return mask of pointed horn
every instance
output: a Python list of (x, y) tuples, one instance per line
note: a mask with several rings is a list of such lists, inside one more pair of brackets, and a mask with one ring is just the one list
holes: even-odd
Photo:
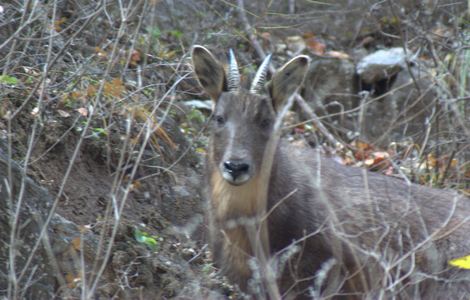
[(230, 58), (229, 59), (229, 64), (228, 85), (228, 91), (235, 91), (239, 89), (240, 83), (240, 76), (237, 62), (235, 58), (235, 56), (232, 50), (233, 49), (230, 49), (229, 54)]
[(268, 68), (270, 61), (272, 55), (270, 54), (268, 55), (267, 55), (258, 69), (252, 82), (250, 89), (250, 93), (256, 94), (260, 93), (262, 88), (265, 81)]

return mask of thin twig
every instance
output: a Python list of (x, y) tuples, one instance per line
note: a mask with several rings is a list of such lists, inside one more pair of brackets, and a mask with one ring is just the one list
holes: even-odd
[(306, 112), (312, 122), (325, 137), (335, 148), (340, 145), (346, 148), (347, 146), (345, 143), (335, 138), (328, 130), (320, 121), (318, 116), (317, 116), (313, 110), (299, 94), (296, 94), (295, 97), (296, 102), (297, 102), (303, 111)]

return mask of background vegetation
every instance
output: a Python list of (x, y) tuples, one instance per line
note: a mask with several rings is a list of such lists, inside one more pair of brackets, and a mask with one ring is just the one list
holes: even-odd
[[(93, 298), (220, 298), (223, 294), (237, 298), (237, 291), (216, 274), (205, 239), (202, 163), (207, 142), (206, 121), (210, 113), (210, 104), (191, 74), (189, 55), (192, 44), (206, 45), (224, 61), (229, 47), (236, 51), (244, 80), (248, 80), (266, 53), (274, 53), (273, 65), (279, 66), (296, 54), (304, 53), (312, 57), (312, 65), (294, 110), (285, 121), (285, 136), (294, 143), (323, 148), (326, 153), (343, 164), (365, 167), (391, 176), (400, 175), (418, 183), (441, 188), (448, 187), (470, 193), (470, 119), (470, 54), (469, 3), (464, 1), (364, 1), (244, 1), (72, 0), (35, 1), (25, 0), (0, 2), (0, 226), (0, 294), (10, 299)], [(361, 64), (368, 55), (392, 48), (401, 48), (400, 63), (379, 65), (380, 73), (371, 68), (361, 74)]]

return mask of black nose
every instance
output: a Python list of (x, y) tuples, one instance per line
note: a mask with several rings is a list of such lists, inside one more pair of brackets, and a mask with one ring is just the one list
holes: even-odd
[(223, 165), (224, 165), (225, 170), (231, 174), (233, 178), (234, 179), (243, 174), (248, 172), (249, 168), (249, 165), (241, 161), (229, 160), (231, 161), (225, 161)]

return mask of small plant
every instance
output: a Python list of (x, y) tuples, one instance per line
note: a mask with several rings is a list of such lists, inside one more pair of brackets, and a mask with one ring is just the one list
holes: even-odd
[(16, 77), (8, 75), (0, 75), (0, 84), (10, 85), (13, 86), (17, 85), (19, 81)]
[(189, 121), (193, 122), (204, 123), (206, 119), (205, 115), (199, 110), (195, 108), (194, 108), (188, 113), (187, 117)]
[(92, 132), (93, 132), (92, 136), (96, 138), (98, 138), (103, 137), (108, 135), (108, 133), (107, 129), (98, 127), (99, 128), (92, 128)]

